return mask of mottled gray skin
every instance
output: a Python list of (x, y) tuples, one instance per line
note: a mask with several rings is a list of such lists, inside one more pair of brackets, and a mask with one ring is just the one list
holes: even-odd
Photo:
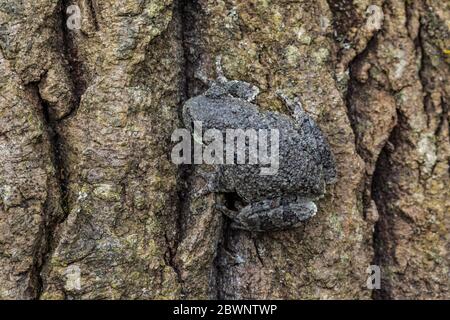
[(274, 112), (262, 112), (251, 101), (257, 96), (258, 88), (244, 82), (223, 80), (216, 83), (205, 93), (187, 101), (183, 108), (183, 120), (185, 127), (193, 132), (193, 121), (202, 121), (203, 130), (218, 129), (225, 135), (225, 129), (279, 129), (279, 169), (275, 175), (260, 175), (261, 165), (242, 164), (238, 165), (219, 164), (214, 166), (213, 172), (204, 170), (202, 165), (196, 165), (195, 174), (201, 175), (207, 182), (206, 186), (197, 191), (197, 195), (212, 193), (235, 193), (244, 201), (244, 206), (238, 206), (236, 211), (228, 208), (223, 204), (218, 204), (217, 208), (233, 220), (231, 227), (257, 232), (287, 229), (297, 227), (304, 221), (315, 215), (317, 210), (314, 200), (323, 196), (326, 184), (334, 183), (336, 176), (335, 161), (329, 146), (317, 125), (302, 109), (300, 103), (290, 101), (280, 94), (294, 115), (295, 120), (288, 116)]

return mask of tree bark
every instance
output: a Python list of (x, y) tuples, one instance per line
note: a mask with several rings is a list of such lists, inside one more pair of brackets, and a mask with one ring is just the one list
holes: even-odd
[[(0, 299), (246, 299), (250, 298), (303, 299), (449, 299), (450, 185), (449, 172), (450, 148), (448, 106), (449, 96), (449, 5), (436, 0), (304, 0), (296, 1), (274, 0), (138, 0), (52, 0), (30, 1), (0, 0)], [(217, 76), (215, 62), (220, 56), (226, 78), (249, 82), (261, 88), (256, 103), (262, 110), (288, 112), (275, 92), (281, 88), (288, 96), (300, 98), (306, 112), (319, 124), (337, 159), (338, 180), (318, 203), (319, 213), (296, 230), (254, 234), (229, 228), (229, 220), (214, 209), (218, 193), (194, 198), (188, 191), (203, 182), (192, 173), (192, 166), (176, 166), (171, 160), (171, 133), (181, 126), (181, 108), (185, 100), (203, 93)], [(367, 289), (368, 266), (381, 266), (381, 289)], [(69, 28), (67, 21), (74, 18), (70, 5), (79, 6), (80, 30)], [(79, 272), (80, 283), (74, 282), (71, 272)]]

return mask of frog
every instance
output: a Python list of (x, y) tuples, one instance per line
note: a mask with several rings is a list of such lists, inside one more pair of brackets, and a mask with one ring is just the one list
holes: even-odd
[[(195, 164), (194, 175), (199, 176), (205, 183), (191, 192), (195, 198), (212, 193), (219, 195), (214, 208), (231, 220), (230, 228), (255, 232), (266, 232), (286, 230), (298, 227), (317, 214), (316, 201), (324, 196), (327, 186), (336, 182), (337, 174), (335, 158), (327, 140), (317, 124), (305, 111), (299, 98), (290, 98), (281, 90), (277, 90), (277, 94), (289, 111), (290, 115), (274, 111), (263, 111), (255, 102), (260, 90), (255, 85), (239, 80), (228, 80), (218, 67), (219, 76), (205, 92), (186, 101), (183, 106), (182, 119), (184, 125), (193, 136), (196, 123), (202, 123), (202, 131), (212, 129), (224, 134), (230, 129), (278, 131), (277, 149), (278, 159), (277, 170), (266, 170), (264, 175), (263, 163), (226, 164), (221, 162), (206, 165), (202, 164)], [(194, 143), (206, 146), (213, 141), (202, 140), (194, 136)], [(267, 143), (273, 153), (274, 143)]]

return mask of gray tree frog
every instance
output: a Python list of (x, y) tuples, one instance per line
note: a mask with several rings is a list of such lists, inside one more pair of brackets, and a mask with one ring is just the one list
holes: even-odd
[[(219, 163), (211, 165), (195, 165), (195, 174), (202, 176), (206, 182), (204, 186), (196, 191), (196, 196), (211, 193), (229, 195), (221, 198), (227, 200), (218, 202), (215, 208), (233, 220), (230, 227), (255, 232), (282, 230), (296, 227), (316, 214), (317, 208), (314, 201), (323, 196), (326, 184), (334, 183), (336, 179), (336, 171), (334, 157), (326, 140), (316, 123), (303, 110), (299, 100), (290, 100), (281, 93), (279, 94), (293, 114), (295, 118), (276, 112), (262, 112), (253, 102), (260, 90), (249, 83), (234, 80), (229, 81), (220, 73), (218, 80), (203, 94), (190, 99), (183, 105), (183, 123), (190, 132), (194, 134), (194, 122), (201, 122), (203, 130), (214, 129), (225, 135), (228, 129), (278, 130), (278, 166), (276, 174), (261, 174), (262, 164), (229, 164)], [(268, 139), (268, 147), (273, 147), (273, 143)], [(201, 142), (206, 146), (210, 141), (206, 140)], [(245, 144), (249, 148), (249, 140)], [(199, 142), (195, 136), (194, 140)]]

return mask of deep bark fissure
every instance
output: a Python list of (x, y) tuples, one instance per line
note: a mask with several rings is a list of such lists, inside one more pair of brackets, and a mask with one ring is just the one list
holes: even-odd
[[(349, 77), (344, 99), (348, 116), (355, 140), (355, 145), (356, 151), (360, 158), (365, 162), (364, 152), (361, 148), (358, 138), (357, 119), (356, 120), (351, 106), (353, 94), (358, 88), (358, 82), (353, 72), (355, 67), (357, 68), (368, 56), (370, 52), (376, 49), (379, 33), (384, 29), (380, 29), (374, 33), (367, 43), (364, 49), (360, 52), (348, 63)], [(373, 200), (377, 208), (379, 207), (380, 190), (378, 189), (380, 176), (380, 171), (384, 170), (382, 163), (385, 157), (386, 149), (391, 140), (392, 135), (395, 133), (396, 125), (392, 130), (389, 137), (386, 141), (376, 160), (374, 170), (372, 174), (365, 172), (364, 176), (361, 182), (361, 186), (358, 197), (362, 204), (363, 213), (366, 219), (366, 213), (370, 206), (371, 199)], [(382, 252), (380, 248), (380, 224), (376, 222), (374, 228), (372, 235), (372, 243), (373, 251), (372, 264), (380, 265), (380, 261)], [(372, 299), (383, 299), (389, 297), (388, 291), (380, 293), (380, 290), (372, 290)], [(330, 5), (330, 7), (335, 15), (335, 10)]]
[(64, 57), (69, 63), (68, 69), (74, 86), (73, 94), (75, 98), (75, 105), (71, 106), (70, 112), (60, 119), (55, 119), (50, 112), (51, 108), (49, 104), (41, 95), (39, 89), (39, 83), (32, 84), (41, 105), (44, 125), (48, 133), (52, 156), (52, 161), (55, 171), (60, 193), (60, 204), (63, 216), (51, 217), (49, 212), (45, 212), (45, 221), (43, 226), (42, 237), (40, 252), (40, 258), (34, 266), (34, 275), (36, 286), (35, 298), (39, 299), (43, 290), (42, 270), (54, 249), (54, 244), (55, 232), (58, 226), (66, 220), (69, 214), (68, 193), (68, 179), (64, 161), (63, 147), (64, 143), (63, 138), (58, 132), (61, 121), (72, 115), (77, 109), (86, 85), (80, 73), (82, 72), (81, 66), (77, 63), (72, 55), (74, 48), (73, 44), (69, 37), (67, 28), (65, 24), (66, 18), (65, 10), (68, 5), (68, 0), (61, 0), (60, 5), (60, 18), (61, 22), (60, 29), (61, 42), (62, 40)]
[(96, 6), (95, 0), (88, 0), (89, 9), (90, 11), (94, 26), (96, 31), (100, 30), (99, 29), (99, 25), (97, 15), (97, 4)]
[[(166, 232), (164, 236), (164, 237), (166, 242), (167, 248), (166, 254), (165, 254), (164, 258), (166, 265), (170, 267), (175, 273), (177, 277), (178, 282), (181, 284), (182, 282), (181, 273), (178, 266), (175, 261), (176, 254), (179, 242), (179, 238), (175, 239), (175, 242), (172, 248), (171, 242)], [(177, 230), (179, 231), (179, 227), (177, 225)], [(179, 233), (179, 232), (178, 233), (177, 231), (177, 236)]]
[[(169, 257), (166, 262), (174, 271), (177, 276), (177, 280), (181, 286), (181, 295), (184, 296), (183, 283), (180, 267), (176, 260), (179, 246), (185, 234), (186, 224), (186, 215), (189, 214), (190, 206), (190, 200), (186, 201), (189, 197), (189, 178), (192, 174), (192, 169), (186, 165), (180, 165), (177, 174), (179, 183), (177, 192), (176, 229), (176, 235), (175, 242), (172, 247), (166, 235), (166, 240), (168, 247)], [(191, 78), (189, 71), (191, 67), (188, 56), (189, 48), (186, 37), (186, 33), (189, 16), (188, 9), (190, 4), (188, 0), (177, 0), (174, 5), (174, 13), (177, 24), (177, 31), (179, 35), (179, 39), (183, 53), (182, 56), (182, 61), (178, 62), (182, 65), (182, 78), (180, 82), (181, 87), (181, 97), (178, 109), (178, 114), (179, 122), (182, 123), (182, 107), (184, 103), (189, 97), (189, 92), (188, 83)]]
[[(385, 186), (384, 175), (385, 170), (389, 170), (387, 145), (384, 146), (377, 160), (371, 184), (371, 196), (375, 203), (380, 214), (380, 220), (375, 225), (373, 236), (373, 242), (374, 256), (372, 262), (375, 265), (381, 266), (383, 257), (387, 255), (394, 256), (395, 252), (395, 238), (393, 237), (385, 238), (385, 236), (393, 236), (393, 225), (392, 218), (389, 214), (385, 214), (385, 204), (390, 193), (383, 191), (383, 186)], [(390, 283), (382, 282), (380, 290), (374, 290), (372, 293), (372, 299), (376, 300), (391, 299), (390, 288)], [(385, 247), (384, 247), (388, 241), (392, 244), (390, 252), (386, 252)], [(387, 141), (391, 142), (397, 129), (395, 127)], [(389, 232), (383, 229), (387, 226), (390, 228)]]
[(351, 60), (348, 66), (349, 74), (349, 78), (347, 86), (347, 90), (345, 95), (344, 100), (346, 107), (347, 113), (353, 133), (354, 134), (356, 151), (361, 158), (364, 159), (361, 152), (360, 148), (357, 146), (359, 145), (357, 140), (358, 138), (356, 126), (356, 121), (352, 112), (351, 103), (352, 96), (356, 87), (358, 82), (352, 74), (353, 68), (366, 58), (369, 52), (375, 48), (377, 44), (377, 38), (378, 33), (375, 33), (369, 41), (363, 51), (362, 51)]
[(73, 85), (74, 104), (68, 113), (58, 120), (60, 122), (70, 117), (76, 113), (80, 104), (81, 98), (87, 88), (87, 83), (84, 76), (83, 64), (78, 57), (78, 52), (66, 24), (67, 17), (66, 13), (66, 9), (69, 5), (69, 0), (60, 0), (60, 30), (63, 55), (68, 64), (68, 72), (72, 81)]
[(43, 283), (41, 273), (44, 266), (48, 258), (52, 251), (52, 246), (55, 230), (60, 223), (65, 220), (68, 214), (67, 193), (67, 180), (65, 174), (61, 147), (62, 145), (61, 138), (57, 130), (57, 122), (52, 117), (50, 113), (50, 107), (47, 101), (43, 99), (39, 91), (38, 83), (31, 83), (30, 87), (37, 97), (42, 110), (42, 119), (44, 127), (47, 133), (50, 147), (51, 157), (51, 161), (55, 170), (55, 178), (57, 181), (59, 189), (59, 199), (62, 212), (62, 216), (54, 216), (49, 205), (50, 195), (47, 196), (44, 206), (44, 218), (41, 227), (40, 238), (37, 242), (38, 245), (33, 256), (32, 279), (34, 290), (33, 296), (38, 300), (43, 290)]
[(215, 258), (213, 262), (214, 267), (215, 285), (216, 286), (215, 291), (215, 299), (223, 300), (227, 298), (224, 290), (223, 281), (224, 277), (223, 272), (224, 265), (223, 267), (224, 260), (222, 254), (229, 251), (229, 244), (231, 239), (231, 235), (232, 229), (231, 231), (230, 223), (227, 218), (223, 221), (222, 234), (217, 247), (217, 253)]
[[(397, 263), (396, 258), (396, 252), (398, 245), (398, 240), (394, 228), (395, 224), (395, 219), (401, 219), (411, 226), (415, 224), (413, 219), (400, 210), (393, 211), (387, 204), (395, 202), (396, 194), (386, 188), (386, 182), (390, 176), (391, 168), (389, 161), (391, 152), (395, 152), (395, 146), (401, 143), (400, 131), (402, 130), (402, 124), (407, 123), (397, 105), (396, 109), (397, 115), (397, 122), (378, 157), (375, 167), (371, 184), (371, 197), (375, 201), (379, 214), (379, 219), (376, 224), (373, 235), (373, 245), (374, 251), (373, 264), (380, 266), (385, 265), (390, 259)], [(414, 44), (416, 57), (420, 58), (419, 67), (417, 74), (422, 87), (423, 97), (422, 102), (428, 125), (430, 120), (426, 109), (429, 98), (429, 93), (426, 89), (427, 84), (423, 72), (426, 63), (425, 59), (426, 55), (423, 45), (423, 27), (420, 16), (419, 21), (419, 30), (416, 38), (412, 38), (408, 28), (411, 17), (410, 6), (405, 2), (405, 7), (406, 19), (405, 26), (408, 30), (408, 35)], [(393, 299), (393, 284), (389, 277), (382, 275), (381, 289), (372, 291), (372, 298), (378, 300)], [(403, 90), (404, 87), (394, 90), (389, 83), (391, 96), (394, 96)], [(394, 146), (394, 151), (390, 150), (390, 146)], [(422, 179), (419, 172), (419, 179)]]

